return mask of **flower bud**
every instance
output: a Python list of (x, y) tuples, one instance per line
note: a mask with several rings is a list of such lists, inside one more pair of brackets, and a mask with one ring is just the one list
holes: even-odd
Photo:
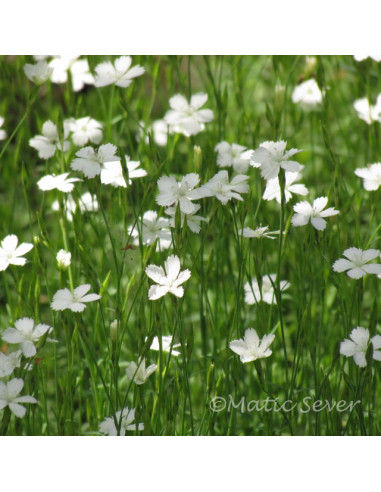
[(65, 270), (70, 266), (71, 262), (71, 253), (61, 249), (57, 254), (56, 258), (58, 267), (61, 270)]
[(200, 147), (200, 146), (195, 145), (194, 148), (194, 163), (196, 171), (197, 171), (201, 170), (202, 164), (202, 151)]
[(118, 332), (119, 322), (116, 318), (110, 325), (110, 336), (111, 340), (116, 341), (117, 339)]

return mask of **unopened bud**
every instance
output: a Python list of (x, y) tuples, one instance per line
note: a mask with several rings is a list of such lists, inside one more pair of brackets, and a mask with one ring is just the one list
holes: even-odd
[(200, 147), (196, 145), (194, 147), (194, 161), (195, 169), (199, 171), (200, 169), (201, 171), (202, 161), (202, 151)]
[(71, 253), (61, 249), (57, 254), (56, 258), (58, 267), (61, 270), (65, 270), (70, 266), (71, 262)]
[(110, 338), (114, 341), (118, 340), (117, 339), (118, 332), (119, 322), (116, 318), (110, 325)]

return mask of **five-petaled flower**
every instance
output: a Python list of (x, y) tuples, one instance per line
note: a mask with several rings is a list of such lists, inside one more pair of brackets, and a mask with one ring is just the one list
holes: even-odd
[(292, 102), (300, 105), (302, 109), (307, 110), (313, 110), (320, 106), (323, 98), (323, 94), (318, 85), (315, 79), (309, 79), (296, 86), (292, 94)]
[[(112, 162), (105, 162), (101, 171), (101, 182), (104, 184), (109, 184), (115, 187), (122, 187), (126, 188), (127, 184), (123, 174), (122, 166), (120, 161), (114, 161)], [(132, 183), (132, 179), (143, 177), (147, 175), (147, 173), (144, 169), (140, 168), (139, 169), (140, 163), (139, 161), (133, 161), (129, 160), (129, 156), (125, 156), (126, 160), (128, 180), (128, 184), (131, 185)]]
[(146, 368), (146, 362), (144, 357), (143, 359), (139, 359), (137, 365), (134, 361), (130, 363), (126, 370), (127, 376), (130, 380), (134, 381), (137, 385), (141, 385), (145, 383), (145, 382), (152, 373), (155, 372), (158, 366), (156, 364), (152, 364)]
[[(171, 246), (172, 240), (171, 232), (169, 228), (170, 224), (169, 219), (161, 217), (158, 217), (157, 212), (153, 211), (148, 211), (144, 213), (143, 217), (138, 219), (140, 224), (141, 219), (141, 238), (142, 244), (147, 245), (153, 244), (155, 240), (158, 240), (157, 245), (157, 249), (160, 250), (166, 249)], [(139, 226), (136, 224), (135, 226), (131, 226), (128, 228), (128, 232), (134, 240), (134, 245), (139, 245)]]
[(295, 161), (289, 160), (289, 158), (302, 151), (294, 148), (286, 151), (287, 141), (267, 141), (260, 144), (259, 148), (251, 153), (250, 164), (254, 167), (259, 167), (261, 171), (261, 176), (266, 180), (272, 179), (278, 176), (281, 167), (286, 171), (297, 172), (301, 170), (303, 166)]
[(260, 226), (255, 229), (248, 228), (248, 227), (241, 229), (238, 230), (238, 235), (240, 235), (246, 238), (261, 238), (276, 239), (276, 237), (272, 234), (279, 235), (280, 231), (269, 231), (269, 226), (260, 227)]
[(22, 351), (18, 350), (6, 355), (0, 351), (0, 379), (11, 375), (16, 367), (20, 367), (21, 363)]
[(353, 247), (345, 250), (342, 255), (347, 259), (339, 259), (334, 262), (333, 269), (336, 272), (342, 272), (346, 271), (348, 276), (355, 279), (358, 279), (362, 277), (366, 274), (375, 274), (379, 275), (381, 272), (381, 264), (377, 263), (368, 264), (371, 261), (380, 256), (380, 250), (376, 249), (369, 249), (364, 251), (358, 248)]
[(233, 167), (234, 171), (238, 173), (245, 173), (248, 169), (250, 162), (250, 158), (248, 153), (246, 147), (233, 143), (233, 144), (223, 141), (216, 145), (214, 150), (217, 152), (217, 165), (220, 167)]
[(81, 171), (88, 178), (93, 178), (101, 173), (102, 165), (107, 162), (119, 161), (119, 157), (115, 155), (117, 148), (111, 144), (102, 145), (96, 150), (89, 146), (81, 149), (76, 153), (77, 158), (72, 161), (71, 166), (72, 170)]
[[(302, 177), (299, 172), (293, 172), (285, 171), (285, 181), (284, 190), (285, 204), (292, 198), (292, 194), (296, 194), (304, 196), (308, 194), (308, 190), (304, 184), (297, 183), (293, 184)], [(263, 195), (263, 199), (269, 201), (275, 199), (279, 203), (281, 203), (281, 189), (278, 176), (267, 181), (265, 190)]]
[(200, 180), (199, 175), (195, 173), (190, 173), (182, 177), (181, 182), (177, 182), (173, 176), (162, 176), (157, 182), (159, 190), (159, 193), (156, 198), (156, 201), (159, 205), (168, 207), (170, 206), (179, 204), (181, 212), (188, 214), (194, 213), (197, 209), (196, 205), (191, 201), (200, 198), (199, 191), (194, 189), (198, 184)]
[(261, 342), (256, 331), (254, 328), (248, 328), (245, 332), (243, 339), (235, 340), (231, 341), (229, 345), (231, 350), (240, 356), (241, 362), (245, 363), (257, 360), (257, 359), (269, 357), (273, 352), (269, 348), (275, 337), (275, 334), (264, 335)]
[(381, 362), (381, 351), (377, 349), (381, 349), (381, 335), (376, 335), (370, 339), (369, 330), (362, 327), (357, 327), (350, 332), (350, 339), (345, 339), (340, 345), (340, 353), (347, 357), (353, 356), (355, 363), (360, 367), (364, 367), (367, 365), (366, 354), (370, 343), (373, 347), (372, 358)]
[(250, 178), (246, 175), (235, 175), (230, 182), (228, 172), (227, 170), (220, 171), (206, 183), (195, 191), (198, 198), (210, 197), (214, 196), (224, 205), (233, 198), (243, 202), (243, 199), (239, 193), (246, 193), (250, 190), (247, 181)]
[(24, 317), (15, 321), (15, 328), (11, 327), (6, 329), (2, 334), (2, 339), (8, 343), (13, 344), (21, 344), (21, 349), (25, 357), (33, 357), (37, 352), (35, 345), (46, 333), (50, 333), (53, 329), (52, 327), (46, 324), (41, 324), (34, 325), (34, 319)]
[[(181, 346), (181, 344), (177, 343), (178, 344), (173, 344), (173, 337), (170, 335), (165, 335), (161, 337), (161, 345), (162, 351), (166, 352), (171, 353), (172, 356), (176, 356), (176, 357), (180, 355), (179, 351), (173, 349)], [(152, 340), (150, 348), (151, 350), (160, 351), (160, 343), (159, 339), (156, 335)], [(145, 341), (148, 340), (146, 336)]]
[[(126, 431), (144, 430), (144, 424), (140, 423), (138, 424), (134, 423), (135, 417), (135, 409), (130, 409), (126, 407), (121, 411), (117, 411), (115, 417), (108, 417), (101, 423), (99, 427), (99, 431), (103, 434), (111, 436), (125, 436)], [(116, 421), (117, 427), (115, 424)]]
[(90, 142), (99, 145), (103, 137), (102, 124), (92, 118), (87, 116), (77, 119), (71, 118), (64, 121), (64, 127), (66, 131), (72, 134), (71, 137), (75, 145), (79, 146), (83, 146)]
[(86, 307), (85, 303), (94, 301), (99, 300), (101, 296), (93, 293), (87, 294), (90, 289), (90, 284), (84, 284), (74, 289), (73, 293), (67, 288), (59, 290), (54, 294), (51, 306), (52, 310), (61, 311), (68, 309), (74, 312), (82, 312)]
[(376, 101), (376, 105), (371, 105), (368, 99), (366, 98), (357, 99), (353, 105), (358, 114), (358, 117), (363, 120), (367, 123), (370, 124), (374, 122), (381, 122), (381, 94), (379, 94)]
[[(191, 231), (197, 234), (201, 231), (200, 222), (207, 222), (207, 219), (203, 217), (195, 214), (200, 209), (200, 205), (196, 205), (196, 208), (194, 212), (189, 214), (185, 214), (182, 212), (180, 212), (180, 223), (183, 228), (185, 221), (187, 225)], [(177, 207), (170, 207), (165, 209), (165, 213), (170, 216), (169, 223), (170, 227), (174, 228), (176, 220), (176, 213)]]
[(326, 227), (326, 222), (323, 218), (336, 215), (340, 212), (332, 207), (325, 210), (323, 209), (327, 206), (328, 198), (326, 197), (319, 197), (313, 201), (312, 206), (309, 202), (305, 201), (297, 203), (293, 208), (295, 212), (291, 220), (292, 226), (303, 226), (307, 224), (310, 220), (312, 225), (316, 230), (323, 231)]
[[(265, 275), (262, 279), (262, 284), (260, 289), (259, 283), (255, 277), (251, 281), (244, 284), (245, 296), (245, 302), (250, 305), (255, 304), (261, 301), (272, 305), (275, 301), (275, 293), (273, 283), (276, 287), (276, 274), (271, 274), (269, 275)], [(289, 288), (291, 284), (287, 281), (283, 280), (280, 283), (280, 290), (283, 291)]]
[(378, 189), (381, 184), (381, 163), (376, 163), (369, 165), (365, 168), (358, 168), (355, 170), (355, 174), (363, 179), (363, 187), (368, 191), (374, 191)]
[(2, 240), (0, 248), (0, 271), (5, 270), (10, 264), (22, 266), (26, 264), (26, 259), (22, 257), (33, 248), (33, 244), (27, 243), (22, 243), (17, 247), (18, 241), (17, 236), (13, 235), (8, 235)]
[(46, 61), (42, 60), (34, 64), (24, 64), (24, 72), (27, 78), (31, 81), (38, 85), (41, 85), (49, 79), (53, 72), (53, 68), (50, 67)]
[(94, 77), (90, 72), (88, 61), (84, 59), (79, 60), (79, 55), (60, 55), (55, 57), (49, 62), (49, 66), (53, 68), (53, 72), (51, 76), (51, 81), (58, 84), (66, 83), (68, 79), (68, 71), (70, 71), (71, 78), (73, 89), (76, 92), (81, 91), (85, 84), (90, 85), (94, 85)]
[(57, 127), (52, 121), (48, 120), (43, 124), (42, 129), (42, 135), (38, 135), (34, 137), (29, 140), (29, 145), (38, 151), (38, 154), (41, 159), (48, 159), (55, 154), (57, 149), (61, 150), (66, 152), (70, 147), (70, 143), (65, 139), (68, 137), (69, 131), (67, 125), (64, 125), (64, 129), (63, 142), (61, 143), (59, 134), (58, 133)]
[(74, 182), (83, 181), (78, 178), (68, 178), (69, 173), (64, 173), (59, 175), (47, 175), (41, 178), (37, 183), (40, 190), (45, 191), (56, 189), (65, 193), (71, 192), (74, 187)]
[(191, 96), (190, 104), (183, 95), (178, 94), (172, 97), (169, 101), (171, 109), (165, 115), (164, 119), (173, 132), (181, 133), (188, 137), (197, 134), (205, 128), (204, 123), (212, 121), (214, 117), (213, 111), (209, 109), (200, 109), (206, 102), (208, 98), (208, 95), (204, 93), (198, 93)]
[(184, 288), (180, 285), (190, 278), (191, 274), (190, 270), (187, 269), (180, 272), (180, 261), (177, 255), (170, 255), (164, 263), (165, 271), (162, 266), (150, 265), (146, 267), (145, 271), (148, 277), (158, 284), (156, 285), (152, 285), (149, 290), (148, 294), (149, 300), (155, 300), (160, 298), (169, 293), (170, 293), (178, 297), (183, 297), (184, 293)]
[(130, 68), (131, 66), (132, 60), (130, 56), (121, 56), (114, 61), (114, 63), (110, 62), (105, 62), (98, 64), (95, 68), (96, 75), (95, 80), (95, 87), (102, 87), (113, 84), (120, 87), (125, 88), (131, 84), (133, 79), (141, 75), (145, 72), (145, 69), (139, 65)]
[(27, 396), (18, 396), (21, 392), (24, 386), (24, 381), (19, 378), (14, 378), (7, 382), (0, 381), (0, 410), (8, 406), (9, 408), (15, 416), (21, 418), (25, 416), (26, 410), (24, 406), (20, 405), (20, 403), (37, 403), (37, 401), (34, 397), (26, 395)]

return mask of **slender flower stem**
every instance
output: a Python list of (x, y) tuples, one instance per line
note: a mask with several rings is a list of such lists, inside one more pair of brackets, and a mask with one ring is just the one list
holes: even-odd
[[(277, 274), (276, 285), (276, 296), (278, 308), (281, 332), (282, 336), (283, 349), (285, 362), (285, 372), (287, 387), (288, 388), (290, 387), (289, 383), (288, 364), (287, 350), (284, 327), (282, 311), (282, 294), (280, 285), (281, 281), (281, 265), (283, 242), (284, 225), (285, 205), (285, 173), (283, 172), (279, 178), (281, 195), (280, 223), (279, 243), (278, 252)], [(288, 390), (287, 388), (286, 395)]]

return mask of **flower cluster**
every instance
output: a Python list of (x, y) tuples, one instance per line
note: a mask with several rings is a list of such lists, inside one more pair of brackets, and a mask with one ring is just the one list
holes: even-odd
[[(49, 207), (59, 212), (62, 249), (46, 240), (43, 233), (31, 243), (20, 243), (16, 235), (8, 234), (0, 244), (0, 269), (6, 276), (14, 273), (13, 266), (28, 266), (25, 256), (35, 246), (34, 257), (46, 261), (38, 246), (42, 243), (54, 260), (55, 289), (41, 295), (46, 304), (42, 317), (49, 312), (54, 321), (50, 325), (25, 316), (11, 320), (0, 336), (5, 345), (0, 350), (0, 410), (7, 408), (18, 418), (25, 417), (26, 409), (21, 403), (37, 404), (35, 397), (21, 394), (25, 384), (32, 392), (27, 374), (46, 342), (57, 342), (48, 338), (54, 330), (61, 338), (60, 323), (81, 331), (81, 318), (93, 310), (103, 321), (109, 311), (117, 318), (110, 326), (110, 354), (118, 356), (99, 360), (99, 367), (116, 362), (121, 352), (123, 334), (137, 319), (122, 311), (142, 289), (149, 302), (149, 318), (143, 305), (141, 318), (150, 324), (149, 338), (140, 332), (139, 351), (124, 360), (122, 386), (135, 388), (134, 401), (141, 402), (144, 390), (161, 388), (165, 376), (174, 366), (184, 364), (192, 349), (179, 329), (181, 305), (200, 296), (209, 311), (210, 287), (193, 294), (184, 288), (196, 284), (200, 262), (205, 262), (204, 247), (212, 236), (212, 225), (216, 217), (227, 217), (228, 230), (220, 232), (234, 236), (238, 256), (252, 251), (253, 259), (239, 275), (237, 302), (244, 297), (244, 309), (265, 315), (280, 312), (295, 292), (281, 268), (288, 251), (283, 246), (290, 236), (297, 240), (303, 238), (311, 244), (314, 239), (323, 250), (330, 230), (338, 230), (335, 217), (341, 213), (331, 203), (340, 208), (340, 197), (329, 198), (329, 188), (296, 203), (295, 196), (306, 197), (311, 192), (302, 181), (308, 180), (308, 154), (283, 139), (258, 141), (255, 148), (237, 131), (239, 138), (223, 134), (219, 125), (218, 139), (210, 131), (205, 155), (213, 166), (203, 167), (200, 133), (214, 127), (215, 113), (210, 108), (206, 91), (188, 95), (174, 94), (169, 100), (169, 110), (160, 114), (157, 120), (139, 122), (143, 113), (135, 109), (137, 117), (126, 123), (124, 114), (101, 122), (89, 116), (54, 118), (46, 120), (29, 141), (33, 158), (43, 160), (36, 167), (38, 190), (38, 197), (49, 200)], [(104, 61), (91, 70), (88, 61), (79, 55), (35, 57), (36, 63), (24, 65), (25, 76), (38, 86), (50, 80), (54, 84), (72, 83), (72, 90), (79, 93), (86, 85), (103, 100), (103, 93), (130, 95), (146, 69), (127, 56)], [(91, 275), (92, 286), (84, 277), (85, 247), (81, 245), (67, 252), (71, 238), (79, 233), (79, 214), (87, 212), (97, 213), (99, 207), (106, 223), (115, 263), (118, 287), (108, 291), (108, 280), (116, 273), (111, 269), (103, 284)], [(269, 317), (268, 330), (239, 327), (230, 330), (230, 314), (226, 309), (225, 345), (245, 364), (270, 357), (277, 327)], [(122, 398), (117, 384), (113, 379), (111, 395), (96, 425), (100, 434), (113, 436), (142, 431), (151, 423), (144, 410), (137, 418), (128, 396)], [(367, 275), (381, 276), (380, 250), (348, 247), (332, 265), (325, 278), (344, 272), (352, 279), (360, 279)], [(340, 345), (340, 354), (354, 359), (356, 366), (363, 368), (372, 361), (381, 361), (381, 338), (370, 325), (370, 330), (357, 325)], [(306, 111), (325, 109), (329, 86), (319, 87), (312, 72), (315, 61), (309, 60), (306, 75), (292, 91), (291, 102)], [(118, 206), (129, 193), (138, 205), (131, 213), (119, 206), (124, 229), (113, 236), (104, 206), (117, 195)], [(381, 162), (354, 169), (354, 174), (361, 179), (365, 191), (377, 191), (381, 184)], [(368, 98), (357, 99), (353, 105), (360, 118), (369, 124), (381, 121), (381, 93), (373, 105)], [(172, 151), (180, 141), (181, 151), (196, 140), (193, 165), (187, 173), (185, 163), (178, 174), (173, 167)], [(257, 213), (263, 206), (280, 211), (279, 229), (260, 225)], [(279, 240), (277, 271), (262, 249), (274, 247), (274, 242), (256, 239)], [(161, 335), (159, 308), (168, 314), (170, 335)], [(111, 143), (114, 127), (122, 120), (127, 136)], [(147, 202), (138, 195), (153, 169), (153, 187), (147, 187)], [(199, 234), (200, 249), (186, 247), (192, 234)], [(285, 86), (277, 85), (275, 98), (287, 97)], [(285, 338), (282, 325), (283, 344), (293, 337), (292, 328)], [(152, 152), (148, 160), (140, 150), (149, 147)], [(84, 351), (90, 350), (85, 339), (80, 331)], [(232, 316), (238, 321), (245, 318), (235, 310)], [(0, 141), (8, 137), (5, 130), (0, 129)], [(216, 260), (211, 254), (205, 271)], [(109, 244), (101, 261), (107, 261)], [(150, 357), (157, 357), (157, 364), (148, 362)], [(119, 221), (119, 210), (111, 220)], [(356, 62), (367, 58), (355, 55)], [(249, 225), (245, 227), (246, 217), (251, 217)], [(98, 232), (96, 219), (91, 225)], [(34, 295), (40, 295), (38, 284)], [(295, 113), (305, 118), (296, 107)], [(83, 93), (78, 100), (81, 108)], [(0, 116), (0, 128), (5, 119)]]

